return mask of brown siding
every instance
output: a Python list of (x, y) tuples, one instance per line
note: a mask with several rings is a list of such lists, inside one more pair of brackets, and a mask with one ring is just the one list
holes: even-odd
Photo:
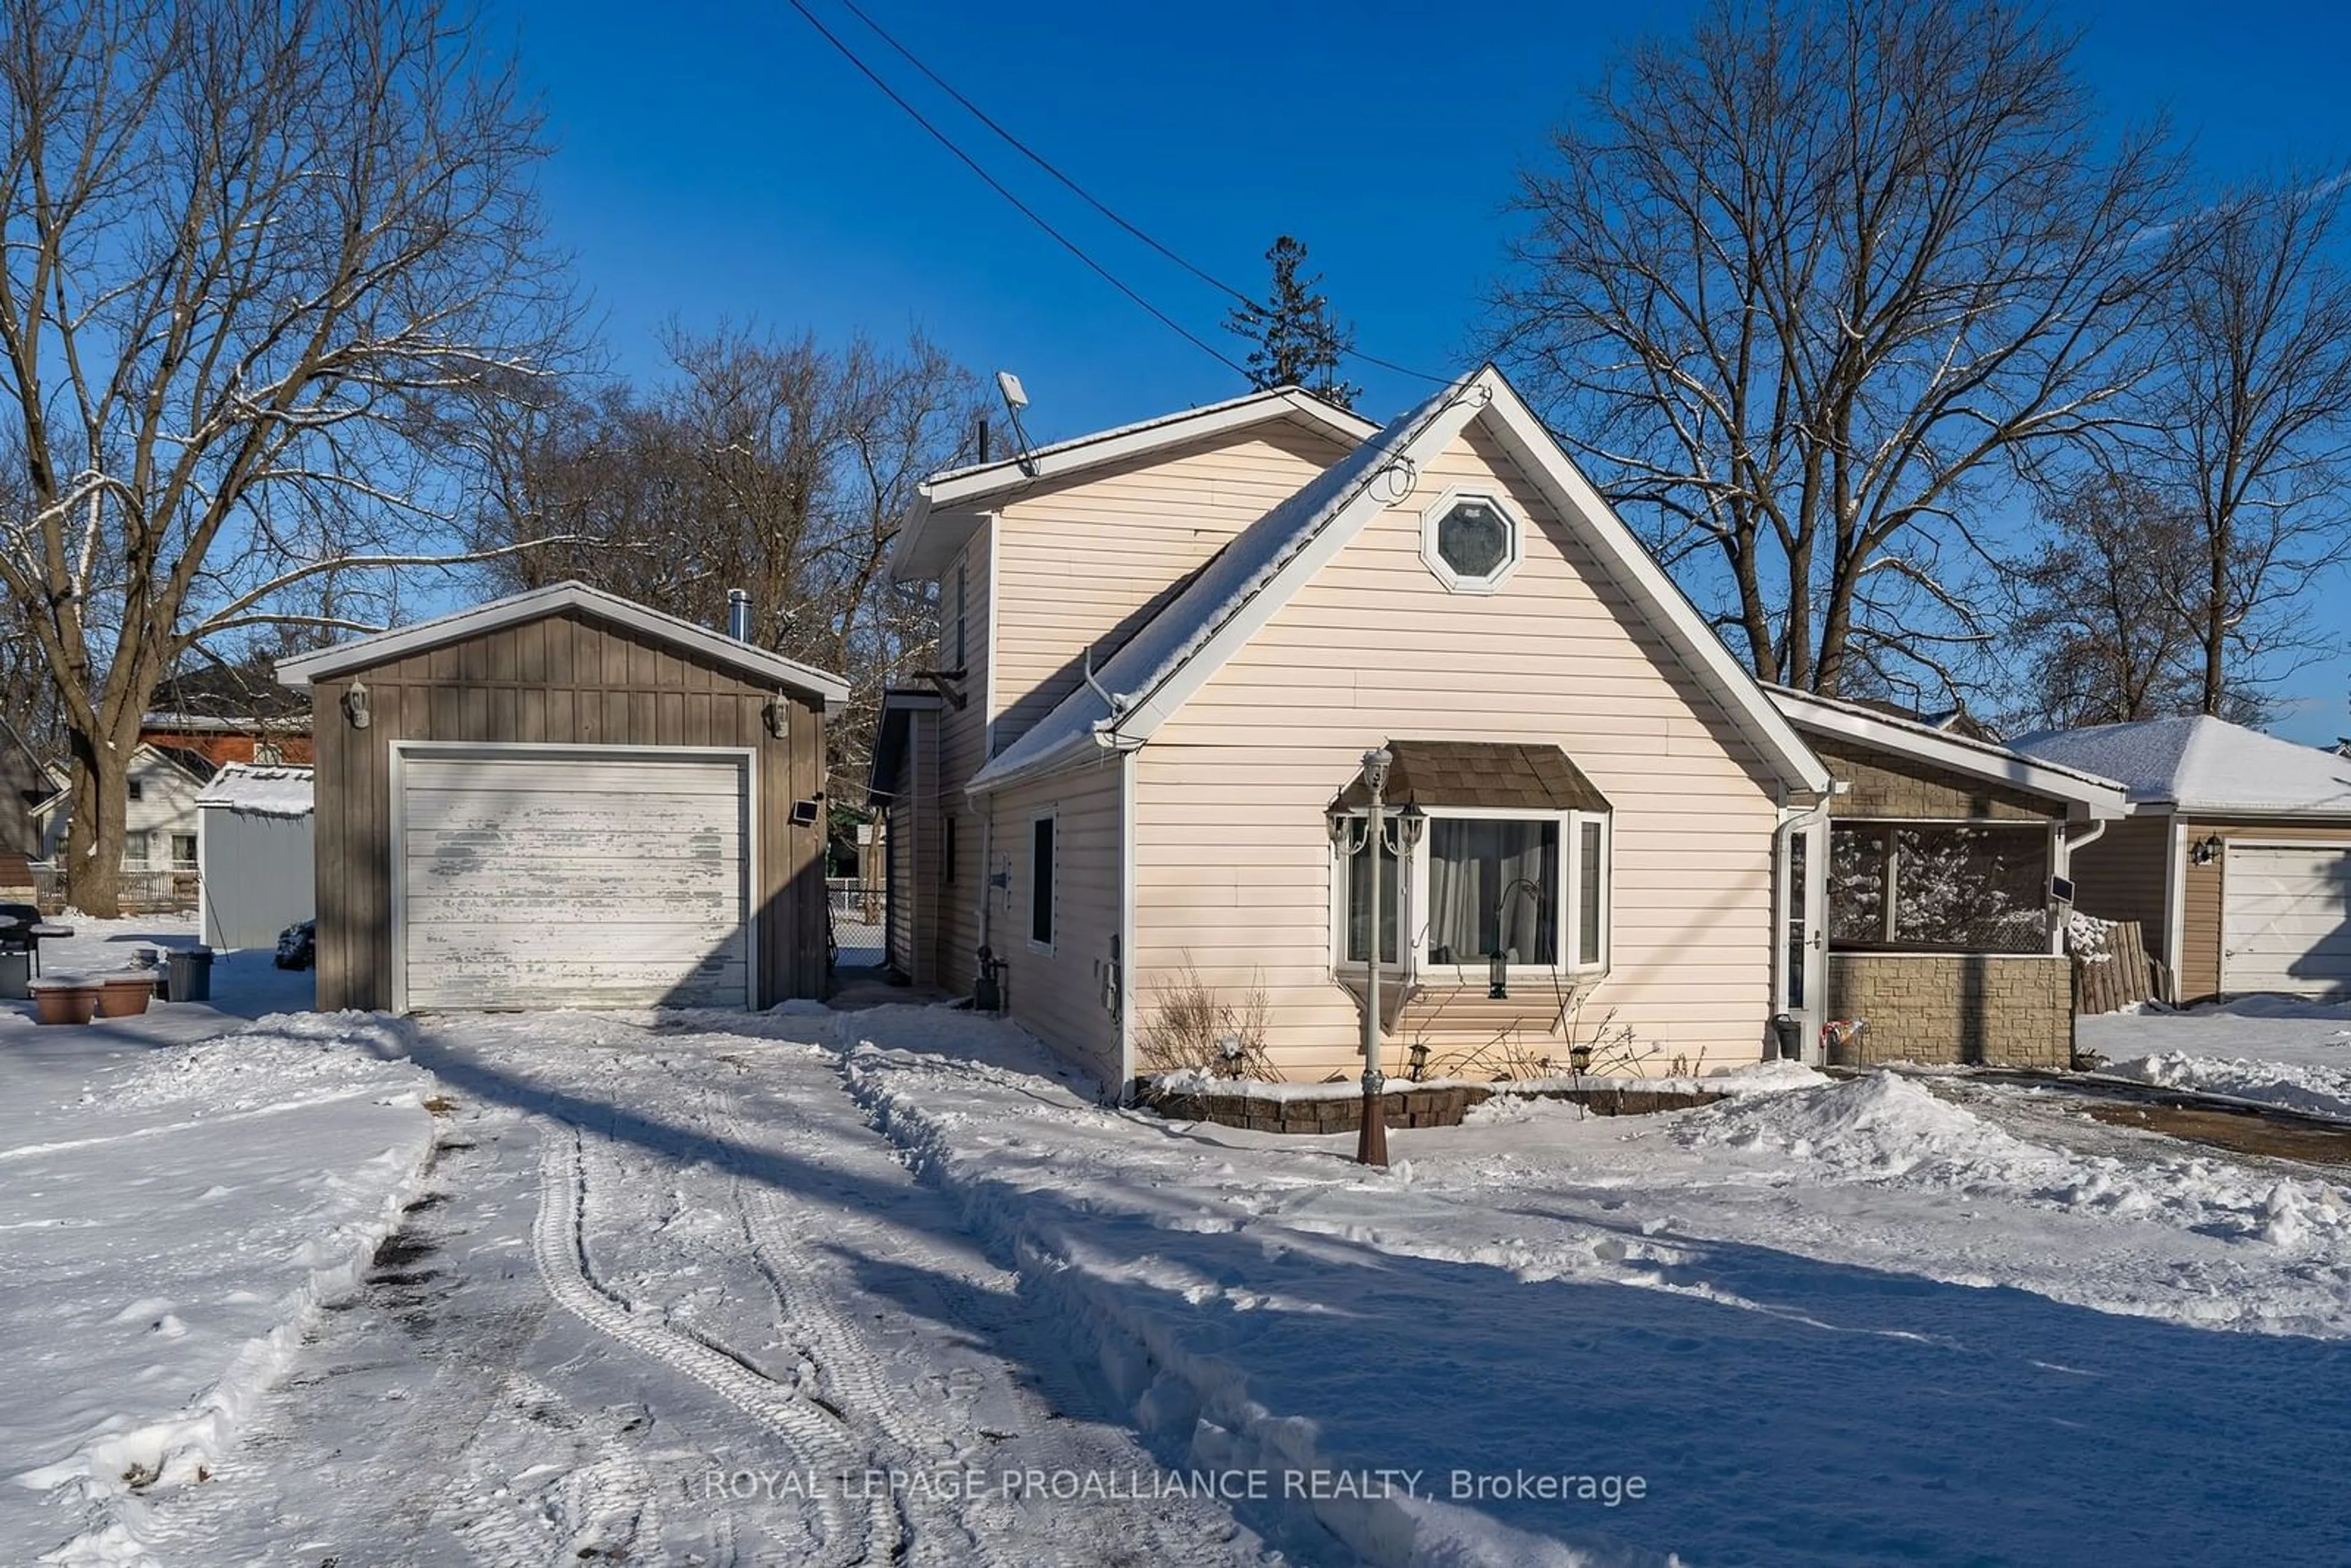
[[(2199, 867), (2184, 855), (2179, 993), (2183, 1003), (2210, 999), (2220, 994), (2223, 898), (2225, 894), (2227, 856)], [(2189, 845), (2216, 833), (2225, 841), (2243, 840), (2273, 842), (2351, 843), (2351, 821), (2287, 823), (2258, 819), (2229, 821), (2214, 818), (2177, 818), (2186, 842)]]
[(1888, 754), (1807, 729), (1804, 737), (1835, 779), (1851, 783), (1850, 790), (1831, 798), (1829, 812), (1832, 818), (1946, 820), (1959, 819), (2043, 821), (2064, 816), (2064, 807), (2022, 791)]
[[(752, 828), (758, 842), (759, 1004), (823, 994), (828, 978), (822, 823), (802, 830), (789, 823), (793, 800), (818, 798), (823, 787), (823, 720), (820, 708), (796, 698), (787, 739), (768, 736), (761, 715), (769, 691), (627, 629), (567, 612), (494, 631), (319, 682), (312, 692), (317, 746), (318, 1001), (321, 1008), (385, 1009), (392, 1004), (389, 747), (401, 740), (749, 747), (757, 758)], [(372, 722), (365, 731), (352, 727), (340, 706), (354, 679), (368, 685)]]
[(2168, 891), (2166, 878), (2166, 852), (2173, 825), (2169, 817), (2137, 817), (2113, 822), (2098, 840), (2072, 852), (2072, 874), (2076, 885), (2075, 905), (2083, 913), (2101, 919), (2138, 922), (2147, 953), (2160, 961), (2168, 951)]

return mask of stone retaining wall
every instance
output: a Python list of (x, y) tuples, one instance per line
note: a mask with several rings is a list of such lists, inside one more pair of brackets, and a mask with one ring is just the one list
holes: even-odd
[[(1578, 1102), (1598, 1115), (1644, 1114), (1708, 1104), (1727, 1097), (1716, 1092), (1650, 1090), (1608, 1086), (1515, 1090), (1505, 1084), (1407, 1085), (1390, 1089), (1383, 1097), (1385, 1124), (1390, 1128), (1458, 1126), (1468, 1108), (1501, 1093)], [(1137, 1079), (1129, 1098), (1137, 1106), (1173, 1120), (1195, 1121), (1275, 1133), (1312, 1135), (1356, 1131), (1361, 1122), (1362, 1095), (1278, 1099), (1238, 1093), (1157, 1093), (1146, 1080)]]

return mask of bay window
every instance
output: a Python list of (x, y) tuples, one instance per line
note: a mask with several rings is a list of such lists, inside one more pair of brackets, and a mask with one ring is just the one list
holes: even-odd
[[(1400, 857), (1384, 845), (1381, 852), (1381, 964), (1424, 973), (1442, 983), (1481, 984), (1496, 954), (1519, 971), (1589, 971), (1606, 967), (1610, 863), (1607, 814), (1580, 810), (1531, 813), (1429, 806), (1421, 841)], [(1334, 855), (1338, 908), (1344, 912), (1338, 946), (1343, 967), (1364, 965), (1369, 933), (1369, 846), (1357, 844), (1361, 828)]]

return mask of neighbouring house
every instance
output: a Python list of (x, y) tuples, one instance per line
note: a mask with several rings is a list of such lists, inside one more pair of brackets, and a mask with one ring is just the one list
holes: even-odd
[(236, 763), (267, 766), (307, 766), (313, 760), (309, 715), (255, 714), (221, 716), (157, 710), (141, 716), (141, 740), (201, 757), (215, 767)]
[[(120, 864), (121, 898), (128, 906), (143, 908), (193, 907), (199, 877), (197, 799), (218, 768), (199, 751), (142, 740), (134, 747), (125, 770), (125, 831)], [(65, 769), (54, 766), (49, 771), (54, 792), (33, 811), (40, 843), (39, 859), (62, 871), (71, 819), (71, 796)]]
[(2127, 789), (2131, 815), (2074, 860), (2079, 904), (2086, 914), (2140, 923), (2147, 948), (2172, 976), (2172, 999), (2186, 1002), (2252, 993), (2277, 993), (2329, 1000), (2351, 998), (2351, 760), (2202, 715), (2036, 734), (2014, 744), (2036, 758), (2113, 777)]
[(270, 946), (287, 927), (312, 918), (315, 912), (313, 774), (311, 768), (231, 763), (223, 767), (198, 797), (201, 936), (205, 946), (226, 949)]
[[(1637, 1071), (1756, 1061), (1791, 998), (1785, 933), (1791, 831), (1826, 798), (1831, 773), (1591, 486), (1498, 371), (1484, 368), (1381, 429), (1285, 388), (932, 477), (898, 539), (894, 578), (939, 585), (940, 667), (885, 698), (872, 796), (887, 812), (891, 961), (915, 982), (969, 990), (983, 946), (998, 961), (1010, 1015), (1113, 1084), (1156, 1064), (1187, 992), (1205, 992), (1271, 1070), (1296, 1080), (1353, 1073), (1368, 965), (1378, 963), (1394, 1010), (1389, 1072), (1523, 1070), (1594, 1040)], [(1361, 844), (1361, 756), (1384, 745), (1395, 758), (1386, 800), (1419, 819), (1394, 856)], [(1366, 896), (1372, 853), (1383, 852), (1380, 908)]]
[(1981, 729), (1934, 718), (1907, 719), (1883, 704), (1846, 702), (1774, 686), (1770, 694), (1835, 778), (1823, 815), (1791, 833), (1794, 883), (1807, 885), (1812, 864), (1827, 867), (1816, 908), (1788, 926), (1795, 1013), (1816, 995), (1834, 1021), (1864, 1020), (1853, 1051), (1857, 1061), (1985, 1062), (2063, 1068), (2071, 1064), (2074, 1001), (2062, 905), (2052, 894), (2057, 880), (2072, 877), (2103, 836), (2125, 827), (2126, 792), (2119, 783), (1983, 739)]
[(825, 725), (848, 695), (842, 680), (737, 639), (571, 581), (281, 661), (278, 678), (310, 690), (315, 757), (318, 1006), (401, 1010), (664, 1005), (763, 1008), (788, 998), (821, 997), (827, 988)]

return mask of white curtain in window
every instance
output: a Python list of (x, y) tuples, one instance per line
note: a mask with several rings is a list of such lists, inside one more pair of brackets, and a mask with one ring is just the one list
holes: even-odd
[(1428, 828), (1428, 945), (1432, 962), (1483, 963), (1494, 951), (1514, 949), (1520, 964), (1557, 963), (1558, 826), (1556, 821), (1449, 819), (1433, 818)]

